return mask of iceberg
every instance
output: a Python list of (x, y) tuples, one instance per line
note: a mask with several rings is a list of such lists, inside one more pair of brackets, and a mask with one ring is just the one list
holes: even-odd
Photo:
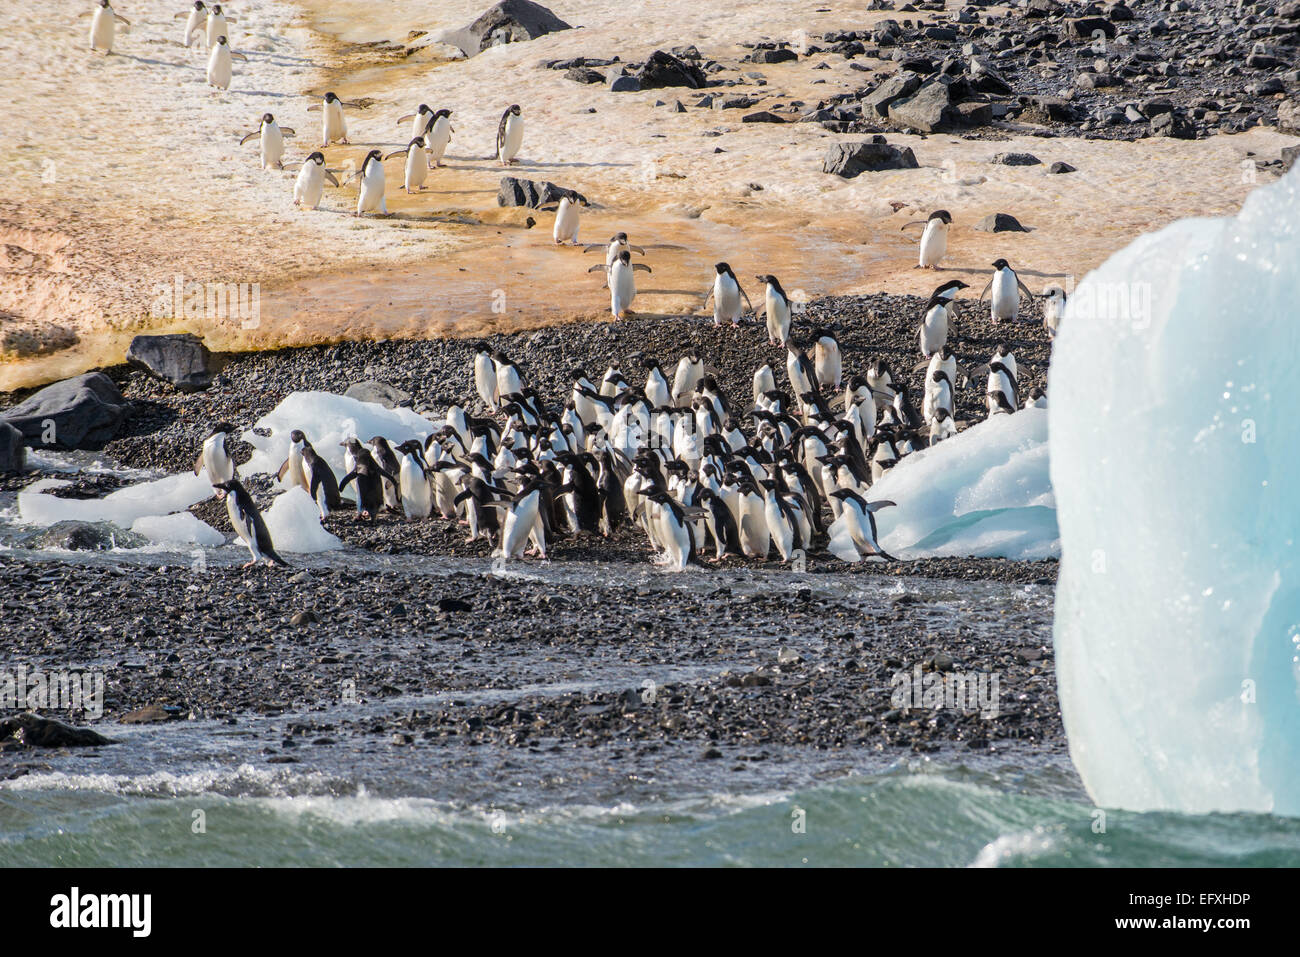
[(1043, 559), (1060, 554), (1055, 501), (1049, 477), (1048, 452), (1048, 412), (1034, 407), (1009, 414), (993, 416), (932, 447), (906, 456), (870, 488), (869, 501), (892, 500), (898, 504), (875, 514), (883, 548), (900, 559), (942, 556), (1000, 557), (1023, 560)]
[(184, 510), (213, 496), (214, 491), (206, 475), (200, 476), (187, 472), (139, 483), (118, 490), (98, 499), (66, 499), (44, 493), (48, 490), (71, 483), (58, 479), (44, 479), (36, 481), (18, 493), (19, 520), (26, 524), (46, 526), (62, 521), (108, 522), (129, 530), (137, 520), (149, 516), (159, 516)]
[(1100, 805), (1136, 810), (1300, 813), (1300, 576), (1296, 561), (1300, 527), (1300, 434), (1293, 391), (1300, 354), (1300, 172), (1299, 167), (1282, 180), (1253, 191), (1236, 218), (1184, 220), (1135, 241), (1085, 278), (1069, 301), (1053, 353), (1050, 395), (1051, 472), (1063, 549), (1053, 631), (1060, 698), (1071, 755), (1092, 798)]
[(324, 528), (320, 523), (319, 511), (307, 491), (298, 485), (276, 497), (269, 508), (262, 514), (277, 552), (310, 553), (339, 549), (343, 547), (342, 541)]
[(434, 422), (407, 408), (389, 409), (377, 403), (370, 403), (328, 392), (310, 391), (291, 393), (270, 412), (255, 423), (254, 428), (271, 431), (269, 436), (261, 436), (250, 430), (241, 437), (256, 449), (247, 463), (238, 467), (239, 474), (245, 476), (262, 473), (276, 474), (287, 456), (290, 443), (289, 434), (296, 429), (302, 430), (318, 454), (324, 457), (341, 479), (343, 475), (343, 450), (339, 443), (354, 436), (364, 443), (376, 435), (382, 435), (395, 445), (412, 438), (424, 439), (445, 424), (440, 421)]

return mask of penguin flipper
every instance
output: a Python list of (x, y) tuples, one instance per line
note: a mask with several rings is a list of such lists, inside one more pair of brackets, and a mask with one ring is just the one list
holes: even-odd
[(596, 264), (588, 269), (587, 272), (590, 273), (595, 272), (599, 270), (603, 270), (607, 268), (604, 264)]
[(652, 273), (652, 269), (647, 265), (643, 263), (636, 263), (632, 265), (632, 270), (640, 270), (644, 271), (648, 273)]
[(284, 476), (289, 467), (289, 459), (287, 458), (282, 464), (277, 473), (277, 480), (283, 481)]
[(293, 128), (285, 127), (281, 127), (280, 130), (282, 135), (287, 137), (296, 136), (296, 130)]
[(339, 484), (340, 493), (345, 489), (350, 482), (357, 478), (358, 471), (354, 470), (349, 472)]
[(1029, 289), (1017, 275), (1017, 283), (1019, 288), (1024, 294), (1028, 298), (1032, 301), (1035, 298), (1033, 293)]
[(991, 287), (992, 283), (992, 279), (990, 279), (979, 296), (979, 300), (982, 301), (988, 292)]
[(260, 134), (260, 130), (255, 130), (245, 135), (238, 143), (242, 146)]

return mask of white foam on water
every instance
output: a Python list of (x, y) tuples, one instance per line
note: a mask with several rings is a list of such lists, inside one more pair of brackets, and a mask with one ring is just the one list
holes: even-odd
[(285, 795), (326, 787), (330, 780), (317, 772), (302, 773), (279, 769), (259, 768), (246, 763), (234, 768), (215, 768), (184, 772), (157, 771), (142, 775), (94, 773), (34, 772), (11, 780), (0, 780), (0, 790), (19, 791), (89, 791), (128, 796), (171, 797), (210, 794), (236, 795), (251, 791), (267, 795)]

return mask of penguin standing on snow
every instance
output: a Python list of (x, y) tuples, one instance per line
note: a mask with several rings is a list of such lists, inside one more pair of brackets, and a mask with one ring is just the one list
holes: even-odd
[(932, 268), (937, 269), (940, 262), (946, 255), (949, 229), (952, 222), (951, 216), (947, 210), (936, 210), (930, 214), (927, 220), (909, 222), (900, 228), (904, 230), (912, 226), (925, 225), (920, 243), (919, 262), (916, 268)]
[[(204, 442), (195, 464), (195, 472), (196, 476), (206, 469), (212, 485), (220, 490), (222, 484), (234, 478), (235, 466), (229, 448), (230, 435), (234, 432), (234, 426), (227, 422), (221, 422), (214, 425), (211, 432)], [(219, 490), (217, 498), (225, 498), (225, 492)]]
[(253, 559), (242, 567), (247, 568), (266, 558), (268, 564), (289, 565), (276, 551), (270, 534), (260, 513), (248, 492), (238, 480), (232, 478), (216, 486), (226, 493), (227, 511), (233, 530), (247, 546)]
[(991, 317), (993, 322), (1016, 321), (1019, 313), (1021, 291), (1032, 300), (1032, 294), (1005, 259), (998, 259), (991, 264), (996, 271), (980, 295), (980, 301), (992, 290), (991, 305)]
[(501, 165), (506, 166), (514, 164), (522, 142), (524, 127), (520, 106), (516, 104), (510, 106), (503, 114), (499, 123), (496, 141), (496, 155)]
[(248, 133), (240, 141), (241, 146), (256, 137), (259, 138), (261, 169), (269, 169), (273, 166), (283, 170), (284, 138), (296, 135), (292, 128), (279, 126), (272, 113), (264, 113), (260, 121), (258, 129)]

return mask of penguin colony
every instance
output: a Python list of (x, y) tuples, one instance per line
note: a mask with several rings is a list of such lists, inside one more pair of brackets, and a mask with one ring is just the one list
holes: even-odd
[[(351, 505), (364, 520), (386, 510), (418, 522), (438, 518), (466, 526), (470, 542), (487, 538), (502, 559), (547, 555), (547, 544), (563, 536), (610, 535), (627, 523), (645, 533), (660, 564), (676, 570), (733, 555), (793, 562), (822, 547), (843, 561), (894, 560), (879, 545), (875, 513), (896, 503), (871, 498), (870, 487), (908, 455), (954, 435), (964, 423), (953, 418), (958, 387), (981, 387), (989, 417), (1047, 404), (1042, 388), (1020, 396), (1015, 356), (1004, 344), (980, 367), (963, 370), (948, 343), (957, 317), (957, 294), (968, 285), (956, 279), (937, 286), (918, 319), (920, 410), (906, 384), (879, 358), (846, 377), (838, 343), (830, 331), (817, 330), (805, 350), (790, 338), (793, 305), (776, 275), (756, 276), (764, 291), (761, 308), (769, 344), (784, 351), (784, 387), (768, 362), (755, 369), (751, 396), (726, 396), (700, 355), (681, 356), (670, 378), (655, 358), (641, 358), (644, 383), (636, 384), (611, 365), (596, 386), (582, 367), (573, 369), (571, 393), (547, 404), (507, 356), (480, 343), (473, 365), (477, 396), (449, 409), (445, 424), (422, 442), (410, 439), (395, 445), (382, 436), (343, 442), (346, 474), (340, 480), (301, 430), (295, 430), (279, 480), (307, 490), (324, 521), (331, 511)], [(373, 148), (343, 182), (320, 150), (286, 164), (285, 140), (297, 134), (267, 112), (239, 143), (258, 142), (262, 169), (301, 169), (294, 186), (294, 204), (315, 210), (326, 187), (360, 181), (355, 214), (387, 214), (384, 162), (403, 156), (403, 189), (417, 193), (441, 163), (452, 135), (451, 111), (422, 105), (396, 122), (410, 133), (405, 147), (390, 153)], [(206, 472), (255, 562), (284, 563), (252, 498), (237, 478), (228, 446), (235, 427), (219, 422), (201, 448), (194, 472)], [(230, 48), (227, 16), (221, 6), (196, 0), (183, 18), (185, 48), (202, 36), (209, 51), (207, 82), (221, 91), (230, 88), (234, 59), (247, 59)], [(603, 271), (614, 319), (628, 317), (636, 294), (635, 273), (652, 269), (630, 258), (646, 252), (620, 231), (607, 243), (583, 247), (606, 255), (590, 272)], [(704, 300), (716, 326), (740, 326), (747, 310), (759, 316), (729, 263), (718, 262)], [(985, 290), (993, 322), (1017, 322), (1023, 294), (1033, 296), (1005, 259), (997, 259)], [(937, 268), (946, 255), (952, 216), (938, 209), (925, 220), (904, 225), (923, 227), (917, 268)], [(507, 107), (498, 124), (494, 157), (504, 167), (516, 162), (525, 132), (521, 106)], [(330, 91), (308, 110), (322, 112), (321, 149), (349, 142), (344, 102)], [(90, 50), (111, 53), (118, 26), (131, 27), (105, 0), (96, 0), (90, 32)], [(557, 203), (553, 242), (577, 246), (583, 200), (574, 195)], [(1065, 307), (1066, 291), (1051, 285), (1044, 291), (1044, 325), (1054, 337)]]

